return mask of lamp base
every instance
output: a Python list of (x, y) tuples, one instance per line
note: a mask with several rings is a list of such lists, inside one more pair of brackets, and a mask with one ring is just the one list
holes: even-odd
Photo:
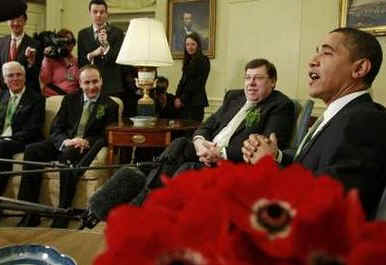
[(156, 117), (152, 116), (134, 116), (136, 117), (131, 117), (130, 119), (133, 123), (135, 127), (142, 127), (151, 126), (157, 119)]
[(155, 116), (156, 114), (155, 105), (154, 103), (148, 104), (144, 104), (139, 101), (137, 107), (137, 115), (140, 116)]

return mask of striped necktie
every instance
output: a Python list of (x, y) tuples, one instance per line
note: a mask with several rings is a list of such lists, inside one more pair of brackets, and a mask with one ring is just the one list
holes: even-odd
[(308, 131), (298, 147), (296, 153), (294, 157), (294, 161), (297, 158), (302, 151), (303, 150), (309, 145), (311, 141), (310, 141), (313, 137), (315, 132), (324, 119), (324, 115), (322, 114), (314, 123)]
[(9, 61), (15, 61), (17, 57), (17, 40), (14, 38), (12, 38), (11, 41), (9, 53)]
[(76, 136), (80, 137), (84, 137), (85, 129), (91, 113), (92, 111), (93, 105), (96, 103), (89, 100), (88, 100), (84, 103), (83, 110), (79, 124), (77, 130)]

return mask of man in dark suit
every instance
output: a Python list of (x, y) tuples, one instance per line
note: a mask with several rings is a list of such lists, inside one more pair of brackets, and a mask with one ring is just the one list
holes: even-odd
[[(242, 142), (252, 133), (268, 135), (274, 131), (278, 136), (280, 146), (286, 148), (289, 144), (295, 120), (295, 108), (293, 102), (281, 92), (274, 90), (277, 79), (276, 67), (266, 59), (253, 59), (245, 65), (244, 90), (231, 90), (225, 96), (222, 106), (212, 115), (194, 132), (193, 141), (184, 137), (175, 139), (161, 155), (159, 160), (163, 163), (159, 172), (172, 176), (189, 168), (196, 168), (215, 165), (220, 160), (226, 159), (238, 162), (244, 161), (241, 151)], [(150, 177), (155, 179), (154, 185), (157, 185), (157, 176)], [(124, 170), (119, 173), (124, 174)]]
[[(41, 130), (44, 121), (45, 109), (45, 105), (44, 98), (39, 94), (25, 86), (25, 71), (23, 66), (15, 61), (3, 63), (2, 69), (4, 81), (8, 88), (1, 91), (0, 96), (0, 129), (1, 133), (0, 144), (0, 157), (3, 158), (11, 159), (14, 154), (24, 151), (26, 145), (42, 139)], [(0, 195), (4, 192), (9, 179), (9, 176), (1, 176), (0, 181)], [(0, 163), (0, 171), (8, 171), (12, 170), (12, 164)]]
[(370, 34), (356, 29), (348, 28), (340, 28), (330, 32), (318, 48), (316, 54), (309, 63), (309, 85), (311, 97), (320, 98), (327, 104), (327, 109), (310, 130), (303, 140), (294, 156), (290, 156), (284, 152), (279, 151), (274, 134), (268, 138), (258, 135), (253, 135), (244, 143), (243, 152), (245, 161), (255, 163), (262, 157), (268, 154), (275, 156), (284, 165), (293, 161), (300, 163), (318, 175), (329, 175), (341, 181), (347, 190), (354, 188), (359, 190), (363, 206), (369, 218), (373, 218), (385, 184), (386, 169), (384, 156), (386, 152), (386, 143), (384, 139), (386, 132), (386, 113), (384, 107), (372, 101), (368, 91), (380, 68), (382, 61), (382, 49), (376, 38)]
[[(286, 96), (280, 92), (275, 90), (277, 75), (275, 65), (264, 59), (254, 59), (245, 65), (245, 85), (244, 90), (231, 90), (225, 96), (222, 106), (201, 126), (195, 131), (192, 141), (183, 138), (177, 139), (175, 145), (172, 144), (169, 150), (167, 165), (176, 164), (177, 173), (188, 168), (193, 164), (183, 165), (187, 162), (195, 162), (192, 167), (211, 166), (215, 164), (220, 160), (227, 159), (237, 162), (243, 161), (243, 157), (241, 151), (242, 142), (252, 133), (256, 133), (267, 135), (273, 132), (278, 134), (280, 147), (288, 147), (293, 127), (295, 123), (295, 111), (293, 102)], [(166, 173), (170, 175), (176, 173), (168, 169)], [(180, 163), (171, 163), (176, 157)], [(181, 154), (178, 150), (184, 150)]]
[[(122, 44), (124, 36), (122, 30), (107, 23), (108, 13), (108, 6), (104, 0), (91, 0), (89, 3), (89, 13), (92, 19), (92, 25), (79, 31), (78, 36), (78, 63), (80, 67), (90, 63), (94, 64), (100, 69), (104, 83), (104, 93), (107, 95), (112, 95), (120, 97), (124, 100), (122, 96), (124, 92), (122, 82), (121, 67), (115, 62)], [(107, 41), (99, 41), (107, 35)], [(98, 41), (98, 34), (100, 35)]]
[[(70, 163), (76, 166), (88, 166), (105, 143), (105, 128), (112, 123), (117, 122), (118, 112), (118, 105), (111, 99), (102, 93), (102, 79), (99, 71), (97, 67), (93, 65), (87, 65), (80, 69), (79, 74), (82, 92), (65, 96), (62, 102), (61, 106), (52, 126), (49, 139), (35, 144), (30, 145), (25, 149), (24, 159), (31, 161), (49, 161), (57, 159), (63, 163)], [(59, 207), (65, 208), (70, 207), (75, 191), (77, 181), (83, 172), (76, 171), (70, 172), (69, 171), (60, 173), (60, 190)], [(41, 174), (25, 174), (22, 179), (18, 199), (34, 202), (37, 202), (39, 197), (41, 180)], [(39, 216), (27, 215), (19, 222), (19, 226), (35, 226), (39, 224)], [(63, 228), (68, 226), (68, 220), (60, 218), (56, 218), (51, 226), (58, 228)], [(26, 165), (24, 169), (32, 169), (37, 167)]]
[[(39, 44), (38, 42), (34, 40), (24, 32), (24, 27), (26, 23), (28, 15), (24, 14), (20, 16), (7, 21), (12, 34), (0, 38), (0, 63), (3, 64), (9, 61), (17, 61), (21, 63), (26, 70), (26, 85), (28, 89), (33, 89), (40, 93), (39, 75), (40, 67), (40, 63), (42, 59), (42, 54), (37, 53)], [(2, 79), (2, 87), (5, 87), (4, 81)]]

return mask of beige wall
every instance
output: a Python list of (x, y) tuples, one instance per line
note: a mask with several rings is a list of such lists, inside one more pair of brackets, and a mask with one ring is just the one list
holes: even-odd
[[(307, 62), (313, 53), (316, 46), (326, 33), (338, 26), (339, 6), (339, 0), (217, 0), (216, 13), (216, 50), (215, 59), (211, 59), (211, 70), (207, 85), (207, 92), (211, 103), (210, 112), (220, 103), (226, 89), (243, 88), (242, 76), (244, 64), (250, 59), (258, 57), (264, 57), (272, 61), (277, 67), (279, 76), (277, 87), (291, 97), (302, 99), (308, 98), (307, 87)], [(87, 0), (48, 0), (47, 5), (60, 1), (61, 5), (51, 8), (47, 7), (48, 11), (59, 8), (55, 16), (60, 16), (62, 24), (75, 32), (90, 24), (87, 8)], [(137, 13), (154, 11), (156, 18), (162, 21), (166, 29), (167, 21), (167, 0), (158, 0), (155, 5), (140, 9), (131, 9), (116, 7), (109, 12), (114, 13)], [(386, 67), (383, 67), (372, 89), (372, 93), (377, 101), (386, 104)], [(171, 82), (171, 90), (174, 91), (181, 74), (181, 60), (176, 60), (174, 66), (161, 68), (160, 73), (167, 76)], [(317, 101), (315, 114), (319, 114), (324, 109), (324, 103)], [(386, 53), (386, 37), (378, 37), (381, 43)], [(47, 17), (47, 22), (52, 13), (48, 12)]]

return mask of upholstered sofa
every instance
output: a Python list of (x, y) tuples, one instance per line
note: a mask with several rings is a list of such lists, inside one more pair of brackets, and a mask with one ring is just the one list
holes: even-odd
[[(95, 192), (97, 188), (105, 182), (109, 176), (109, 170), (87, 170), (78, 183), (75, 196), (73, 202), (73, 207), (80, 208), (86, 207), (88, 198)], [(49, 172), (43, 174), (42, 187), (40, 195), (40, 202), (47, 205), (56, 206), (58, 205), (59, 193), (59, 172)], [(53, 96), (46, 99), (46, 113), (43, 131), (44, 137), (48, 137), (51, 124), (60, 107), (63, 96)], [(11, 178), (8, 185), (4, 196), (12, 198), (17, 198), (21, 177), (22, 176), (16, 175)], [(90, 166), (101, 166), (105, 165), (107, 154), (107, 147), (103, 147), (99, 152)], [(112, 97), (113, 100), (119, 104), (119, 115), (118, 119), (120, 123), (122, 120), (123, 102), (118, 98)], [(12, 159), (23, 160), (23, 153), (18, 153)], [(17, 171), (22, 169), (22, 166), (14, 164), (13, 170)]]

